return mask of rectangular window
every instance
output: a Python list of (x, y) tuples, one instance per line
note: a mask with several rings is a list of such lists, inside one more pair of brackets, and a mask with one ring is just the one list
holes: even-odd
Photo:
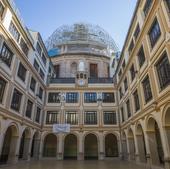
[(23, 39), (21, 37), (20, 46), (22, 50), (25, 54), (27, 57), (28, 55), (29, 49), (27, 45)]
[(129, 53), (130, 55), (134, 47), (134, 43), (133, 38), (130, 44), (128, 49)]
[(13, 23), (14, 22), (11, 22), (9, 28), (9, 30), (12, 35), (17, 42), (19, 42), (20, 36), (20, 34), (16, 27)]
[(151, 45), (152, 49), (153, 48), (161, 35), (161, 32), (159, 24), (157, 19), (155, 19), (149, 31), (149, 33), (148, 33)]
[(52, 92), (48, 94), (48, 103), (60, 103), (60, 95), (59, 94), (61, 93), (52, 93)]
[(124, 109), (125, 108), (121, 107), (121, 112), (122, 122), (126, 121), (125, 120), (124, 115)]
[(20, 109), (21, 101), (22, 97), (22, 93), (20, 92), (16, 89), (14, 89), (12, 100), (11, 104), (11, 108), (16, 111), (19, 111)]
[(85, 112), (84, 123), (88, 125), (97, 125), (97, 112), (95, 111), (91, 111), (93, 112)]
[(32, 103), (29, 99), (27, 102), (26, 114), (25, 112), (26, 117), (31, 118), (33, 105), (33, 101)]
[(136, 41), (139, 35), (140, 31), (140, 29), (139, 24), (137, 24), (134, 34), (135, 39)]
[(78, 93), (67, 93), (66, 96), (66, 103), (78, 103)]
[(146, 104), (147, 103), (152, 99), (152, 93), (150, 83), (149, 76), (147, 75), (143, 81), (142, 83), (143, 87), (144, 95)]
[(43, 90), (40, 86), (39, 89), (39, 93), (38, 97), (42, 100), (43, 92)]
[(103, 93), (102, 95), (103, 99), (103, 103), (114, 103), (115, 101), (114, 93)]
[(37, 61), (35, 59), (34, 61), (34, 67), (37, 71), (38, 73), (39, 69), (39, 65)]
[(32, 76), (30, 84), (30, 88), (34, 93), (35, 91), (36, 85), (36, 81)]
[(78, 124), (78, 116), (77, 112), (66, 112), (65, 117), (65, 123), (69, 124), (74, 125)]
[(46, 66), (47, 59), (46, 58), (44, 54), (42, 54), (42, 60), (45, 66)]
[(40, 69), (40, 73), (39, 71), (40, 76), (42, 79), (43, 81), (45, 77), (45, 75), (41, 68)]
[(98, 78), (98, 71), (97, 64), (90, 64), (90, 78)]
[(41, 110), (41, 108), (37, 107), (36, 116), (35, 120), (38, 124), (40, 122)]
[(95, 93), (84, 93), (84, 102), (87, 103), (97, 103), (97, 94)]
[(1, 19), (3, 15), (5, 9), (1, 2), (0, 3), (0, 15)]
[(41, 55), (42, 50), (40, 44), (37, 42), (36, 48), (38, 53), (39, 53), (40, 57)]
[(144, 64), (145, 60), (145, 55), (144, 51), (143, 46), (139, 49), (138, 55), (137, 53), (139, 65), (141, 68), (143, 64)]
[(116, 125), (117, 123), (116, 117), (116, 113), (114, 112), (104, 112), (104, 124), (107, 125)]
[(20, 62), (18, 70), (18, 74), (17, 74), (20, 79), (24, 82), (25, 82), (27, 69), (25, 68), (21, 62)]
[(128, 88), (128, 85), (127, 76), (124, 81), (124, 86), (125, 92), (126, 92)]
[(0, 58), (9, 68), (11, 66), (12, 58), (13, 58), (13, 54), (7, 45), (4, 43), (1, 50)]
[(156, 63), (156, 67), (159, 79), (159, 82), (161, 90), (165, 88), (170, 85), (170, 64), (167, 53), (165, 52), (159, 60), (157, 64)]
[(54, 65), (55, 75), (56, 73), (56, 78), (59, 78), (60, 76), (60, 65)]
[(47, 113), (46, 120), (46, 124), (58, 124), (60, 122), (59, 117), (59, 113), (56, 111), (48, 111)]
[(2, 103), (4, 95), (6, 85), (6, 81), (1, 77), (0, 78), (0, 103)]
[(127, 100), (126, 104), (127, 110), (127, 114), (129, 119), (131, 116), (131, 111), (130, 106), (130, 102), (131, 101)]
[(146, 17), (150, 9), (152, 4), (152, 0), (146, 0), (143, 10), (145, 17)]
[(133, 63), (130, 69), (131, 79), (132, 82), (134, 80), (135, 76), (136, 72), (135, 74), (135, 69)]
[(135, 110), (136, 112), (140, 109), (140, 105), (138, 92), (137, 89), (133, 94), (134, 102), (135, 106)]

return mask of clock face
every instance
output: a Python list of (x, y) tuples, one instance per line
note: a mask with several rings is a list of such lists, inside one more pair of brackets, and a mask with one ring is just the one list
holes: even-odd
[(85, 85), (85, 81), (82, 79), (81, 78), (78, 82), (78, 83), (80, 86), (84, 86)]

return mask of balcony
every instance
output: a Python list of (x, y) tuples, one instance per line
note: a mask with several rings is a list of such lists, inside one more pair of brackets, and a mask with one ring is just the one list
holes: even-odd
[(71, 83), (69, 84), (75, 83), (75, 78), (50, 78), (49, 83), (53, 83), (51, 84), (57, 83), (61, 83), (67, 84)]

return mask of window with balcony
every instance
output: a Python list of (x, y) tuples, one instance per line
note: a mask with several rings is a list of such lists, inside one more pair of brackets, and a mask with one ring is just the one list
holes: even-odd
[(39, 65), (37, 61), (36, 60), (35, 58), (34, 61), (34, 67), (37, 71), (38, 73), (39, 69)]
[(61, 93), (57, 93), (51, 92), (48, 94), (48, 103), (60, 103), (60, 95), (59, 94)]
[(170, 64), (167, 53), (165, 51), (164, 53), (157, 63), (156, 66), (157, 71), (159, 79), (159, 82), (161, 90), (165, 88), (170, 85)]
[(97, 64), (90, 64), (90, 78), (98, 78), (98, 68)]
[(14, 22), (11, 22), (9, 28), (9, 30), (13, 37), (17, 42), (19, 42), (20, 36), (20, 34), (16, 27), (13, 23)]
[(116, 125), (117, 123), (116, 117), (116, 113), (114, 112), (104, 112), (104, 124), (107, 125)]
[(136, 72), (135, 71), (134, 65), (133, 63), (130, 69), (131, 79), (132, 82), (134, 80)]
[(37, 107), (36, 115), (35, 120), (37, 123), (40, 123), (41, 112), (41, 108)]
[(153, 0), (146, 0), (143, 10), (145, 17), (146, 17), (151, 7), (152, 3)]
[(11, 109), (16, 110), (14, 111), (19, 111), (20, 109), (22, 97), (22, 93), (16, 89), (14, 89), (12, 100), (11, 105)]
[(140, 31), (140, 29), (139, 24), (137, 24), (134, 34), (135, 39), (136, 41), (139, 35)]
[(65, 123), (73, 125), (77, 125), (78, 123), (78, 113), (76, 112), (66, 112), (65, 115)]
[(127, 76), (124, 80), (124, 88), (125, 92), (126, 92), (128, 88), (128, 85)]
[(46, 124), (58, 124), (60, 121), (59, 116), (59, 112), (55, 111), (47, 111), (46, 120)]
[(161, 36), (161, 32), (159, 24), (157, 19), (155, 19), (149, 31), (149, 33), (148, 33), (151, 45), (152, 49), (153, 48), (160, 37)]
[(32, 113), (33, 103), (32, 101), (28, 100), (27, 102), (27, 106), (25, 116), (29, 118), (31, 118)]
[(144, 64), (145, 60), (145, 55), (144, 51), (143, 46), (139, 49), (138, 55), (137, 53), (139, 65), (141, 68), (143, 64)]
[(0, 78), (0, 103), (2, 103), (4, 95), (6, 85), (6, 81), (1, 77)]
[(103, 103), (114, 103), (115, 101), (114, 93), (103, 93), (102, 95), (103, 99)]
[(138, 92), (137, 89), (133, 94), (134, 101), (135, 109), (136, 113), (140, 108), (140, 105)]
[(37, 42), (36, 48), (39, 55), (41, 56), (42, 50), (40, 44)]
[(12, 52), (6, 44), (7, 43), (4, 43), (1, 50), (0, 58), (9, 68), (11, 65), (12, 60), (13, 56), (13, 53)]
[(144, 95), (146, 104), (147, 103), (152, 99), (152, 96), (153, 98), (150, 84), (149, 76), (147, 75), (143, 81), (142, 83), (143, 87)]
[(95, 111), (87, 111), (89, 112), (85, 112), (84, 119), (84, 123), (87, 125), (97, 125), (97, 112)]
[(126, 105), (127, 111), (127, 115), (129, 119), (131, 117), (131, 113), (130, 102), (131, 101), (127, 100)]
[(34, 93), (35, 91), (36, 85), (36, 81), (32, 76), (30, 84), (30, 88)]
[(78, 93), (67, 93), (66, 96), (66, 103), (78, 103)]
[(87, 103), (97, 103), (97, 93), (84, 93), (84, 102)]
[(3, 14), (5, 9), (1, 2), (0, 3), (0, 18), (4, 17), (3, 16)]
[(27, 70), (23, 65), (21, 62), (20, 62), (17, 75), (18, 75), (19, 78), (24, 82), (25, 82)]

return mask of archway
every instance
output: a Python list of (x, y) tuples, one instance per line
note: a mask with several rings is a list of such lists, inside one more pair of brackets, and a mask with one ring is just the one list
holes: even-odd
[(146, 147), (144, 135), (143, 130), (141, 124), (138, 124), (136, 128), (136, 137), (137, 143), (139, 154), (139, 158), (140, 162), (146, 162)]
[(116, 136), (113, 134), (107, 134), (105, 138), (105, 156), (108, 157), (118, 157), (118, 145)]
[(19, 153), (19, 159), (27, 160), (29, 157), (29, 149), (30, 145), (31, 135), (30, 129), (26, 128), (23, 132), (21, 139)]
[(127, 159), (128, 158), (127, 145), (127, 141), (125, 132), (123, 132), (122, 137), (122, 157), (123, 159)]
[(0, 161), (1, 164), (4, 164), (8, 162), (9, 161), (15, 160), (16, 154), (15, 155), (16, 151), (16, 145), (18, 141), (18, 130), (16, 126), (14, 125), (13, 125), (9, 127), (8, 128), (6, 131), (4, 138), (2, 149)]
[(57, 137), (53, 134), (49, 134), (45, 137), (44, 142), (43, 156), (46, 157), (56, 157), (57, 147)]
[(135, 146), (134, 139), (134, 135), (131, 128), (130, 128), (127, 135), (128, 137), (129, 152), (129, 159), (131, 160), (135, 160)]
[(89, 134), (85, 136), (84, 147), (84, 155), (85, 159), (98, 159), (98, 144), (97, 137), (93, 134)]
[(35, 132), (32, 140), (31, 153), (31, 157), (34, 158), (38, 159), (40, 144), (40, 139), (39, 132)]
[(151, 156), (152, 164), (157, 165), (163, 164), (164, 162), (164, 154), (163, 150), (162, 145), (160, 134), (159, 128), (157, 122), (156, 123), (155, 119), (151, 118), (148, 120), (147, 127), (147, 131), (148, 129), (147, 135), (148, 133), (148, 138)]
[(77, 159), (77, 138), (74, 134), (70, 134), (66, 136), (64, 142), (64, 159)]

